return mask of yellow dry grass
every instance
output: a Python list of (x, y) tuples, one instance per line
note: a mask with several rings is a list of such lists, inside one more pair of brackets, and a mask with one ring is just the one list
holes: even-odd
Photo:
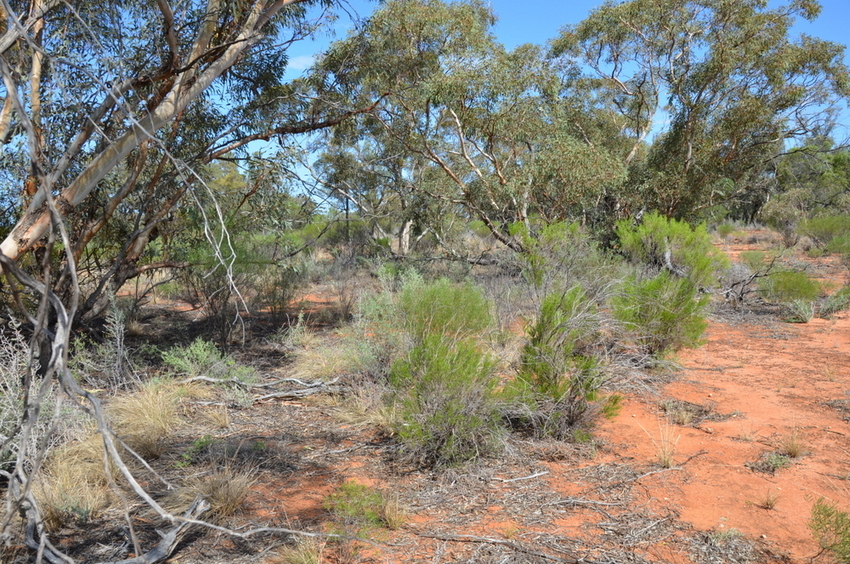
[(165, 506), (170, 510), (176, 512), (183, 512), (199, 497), (205, 499), (210, 505), (210, 509), (205, 518), (215, 522), (219, 522), (237, 512), (242, 506), (256, 480), (256, 470), (251, 468), (236, 468), (227, 465), (190, 477), (183, 487), (178, 488), (166, 501)]
[[(91, 433), (84, 439), (70, 443), (54, 452), (34, 481), (33, 492), (40, 506), (41, 513), (48, 530), (55, 531), (71, 523), (85, 523), (97, 518), (112, 502), (112, 495), (109, 489), (104, 462), (104, 450), (101, 437), (96, 433)], [(114, 469), (110, 466), (109, 471), (114, 474)]]
[(157, 458), (162, 454), (165, 440), (182, 421), (178, 413), (179, 398), (175, 387), (154, 383), (145, 385), (137, 392), (114, 398), (108, 406), (109, 419), (118, 436), (131, 448), (144, 458)]

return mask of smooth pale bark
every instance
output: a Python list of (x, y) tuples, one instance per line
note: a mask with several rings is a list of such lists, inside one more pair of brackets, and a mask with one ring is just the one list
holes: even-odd
[[(149, 114), (143, 117), (94, 158), (84, 170), (54, 200), (59, 211), (65, 214), (84, 201), (101, 180), (143, 142), (154, 137), (159, 129), (177, 117), (219, 77), (237, 62), (242, 53), (260, 39), (261, 27), (283, 9), (302, 0), (275, 1), (269, 4), (257, 0), (243, 23), (242, 31), (229, 45), (218, 58), (198, 74), (192, 72), (200, 56), (209, 52), (219, 0), (209, 0), (207, 20), (199, 32), (188, 60), (184, 61), (186, 68), (178, 76), (160, 104)], [(38, 190), (26, 211), (0, 246), (0, 251), (14, 261), (40, 240), (49, 229), (51, 221), (45, 203), (47, 190)], [(73, 158), (88, 136), (74, 140), (58, 163), (59, 170), (51, 171), (50, 178), (56, 178)], [(56, 2), (45, 2), (38, 12), (45, 12)], [(5, 35), (0, 41), (0, 52), (2, 52), (6, 39)], [(104, 107), (111, 105), (108, 99), (97, 112), (105, 111)]]

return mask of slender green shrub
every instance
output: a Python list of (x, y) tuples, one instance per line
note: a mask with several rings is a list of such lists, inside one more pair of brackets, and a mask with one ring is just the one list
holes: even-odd
[(729, 265), (728, 259), (712, 245), (711, 238), (703, 224), (693, 227), (686, 222), (674, 219), (652, 212), (644, 216), (640, 224), (635, 225), (630, 221), (617, 222), (616, 229), (621, 252), (632, 262), (649, 268), (651, 272), (667, 271), (674, 275), (688, 279), (695, 288), (709, 288), (717, 285), (719, 277)]
[(798, 228), (799, 232), (809, 237), (818, 247), (827, 248), (834, 239), (846, 236), (850, 231), (850, 215), (827, 215), (806, 220), (801, 222)]
[(404, 454), (416, 463), (427, 466), (450, 466), (497, 453), (502, 445), (502, 430), (494, 391), (497, 380), (494, 374), (495, 362), (469, 341), (457, 341), (449, 335), (430, 334), (392, 367), (390, 378), (401, 413), (401, 422), (396, 429)]
[(792, 270), (775, 270), (765, 277), (759, 280), (759, 287), (766, 300), (782, 303), (788, 303), (798, 300), (806, 300), (811, 301), (818, 297), (821, 288), (818, 283), (803, 272)]
[(698, 345), (701, 337), (707, 326), (704, 315), (709, 299), (708, 295), (699, 293), (697, 289), (689, 279), (676, 277), (664, 271), (653, 278), (634, 276), (624, 282), (618, 295), (612, 299), (612, 308), (615, 317), (629, 326), (634, 330), (637, 342), (652, 356), (659, 357), (684, 347), (692, 347)]
[(226, 380), (234, 379), (246, 382), (251, 382), (257, 378), (253, 368), (239, 364), (231, 356), (223, 354), (215, 344), (198, 337), (188, 346), (175, 346), (161, 353), (163, 362), (179, 374), (190, 378), (204, 376), (215, 379)]
[(850, 514), (839, 509), (833, 504), (821, 498), (816, 501), (812, 508), (809, 526), (816, 540), (823, 550), (831, 551), (840, 563), (850, 563)]
[(537, 435), (566, 439), (572, 435), (577, 426), (589, 423), (593, 413), (592, 405), (599, 400), (599, 392), (604, 380), (601, 364), (595, 349), (601, 339), (599, 333), (602, 322), (598, 307), (588, 297), (582, 287), (577, 286), (565, 292), (548, 296), (543, 302), (537, 321), (528, 328), (528, 341), (522, 351), (518, 376), (514, 388), (522, 401), (531, 407), (526, 418)]
[(404, 318), (406, 328), (416, 344), (421, 344), (429, 335), (448, 335), (457, 340), (463, 340), (478, 335), (490, 326), (490, 305), (481, 291), (470, 284), (455, 284), (446, 279), (442, 279), (435, 282), (418, 286), (407, 285), (399, 295), (398, 304), (399, 309)]
[(623, 272), (623, 264), (619, 258), (603, 252), (596, 243), (578, 223), (555, 223), (544, 227), (534, 236), (524, 232), (524, 226), (520, 231), (526, 252), (519, 256), (522, 273), (535, 293), (538, 305), (547, 296), (553, 293), (562, 292), (576, 285), (581, 285), (589, 296), (598, 302), (604, 301), (613, 283)]

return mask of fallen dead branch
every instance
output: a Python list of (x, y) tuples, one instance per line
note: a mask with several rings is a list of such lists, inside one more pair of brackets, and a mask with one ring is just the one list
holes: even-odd
[(549, 474), (549, 471), (542, 471), (531, 475), (509, 479), (506, 479), (495, 477), (491, 479), (501, 482), (506, 483), (533, 479), (545, 475)]
[(103, 564), (153, 564), (166, 560), (187, 535), (194, 529), (199, 526), (198, 518), (210, 508), (209, 502), (198, 497), (183, 516), (184, 520), (179, 523), (170, 531), (162, 536), (162, 540), (145, 554), (121, 561), (105, 563)]

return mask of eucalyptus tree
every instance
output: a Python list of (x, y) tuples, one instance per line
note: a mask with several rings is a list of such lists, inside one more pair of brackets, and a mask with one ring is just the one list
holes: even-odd
[[(553, 43), (553, 53), (585, 68), (583, 78), (595, 98), (605, 103), (633, 144), (624, 161), (631, 167), (629, 195), (634, 213), (643, 207), (680, 217), (699, 216), (701, 211), (720, 204), (750, 215), (765, 201), (767, 185), (764, 167), (799, 138), (828, 132), (839, 110), (846, 105), (850, 91), (850, 76), (843, 60), (844, 46), (808, 36), (791, 38), (791, 27), (798, 18), (815, 19), (821, 8), (815, 0), (794, 0), (785, 6), (771, 7), (762, 0), (631, 0), (605, 3), (580, 24), (567, 27)], [(643, 159), (639, 154), (649, 141), (651, 146)]]
[[(166, 510), (149, 494), (122, 460), (120, 444), (110, 429), (97, 395), (81, 388), (67, 368), (71, 326), (81, 311), (96, 307), (97, 298), (81, 302), (77, 263), (90, 261), (94, 296), (110, 283), (113, 290), (143, 270), (169, 264), (168, 257), (143, 257), (144, 248), (171, 229), (180, 202), (192, 189), (215, 197), (205, 166), (219, 159), (241, 157), (253, 141), (277, 139), (339, 123), (359, 109), (321, 103), (303, 83), (283, 81), (288, 45), (310, 35), (333, 0), (120, 0), (109, 2), (46, 0), (0, 0), (0, 174), (4, 180), (0, 193), (4, 216), (0, 260), (3, 288), (32, 330), (26, 362), (13, 366), (21, 384), (13, 413), (5, 412), (0, 451), (6, 456), (0, 469), (5, 499), (0, 516), (0, 545), (23, 540), (40, 561), (71, 562), (51, 542), (31, 486), (49, 450), (64, 400), (84, 409), (95, 421), (108, 457), (122, 475), (125, 486), (158, 515), (178, 526), (149, 554), (143, 554), (129, 513), (126, 517), (138, 561), (154, 562), (166, 558), (186, 533), (187, 519), (198, 518), (201, 510), (179, 517)], [(36, 425), (49, 410), (55, 416), (44, 435), (36, 435)], [(250, 184), (237, 200), (252, 197)], [(51, 411), (47, 398), (55, 400)]]
[[(111, 3), (36, 0), (2, 3), (4, 19), (0, 41), (3, 105), (0, 117), (4, 187), (1, 201), (14, 220), (6, 222), (0, 252), (15, 261), (44, 245), (53, 221), (62, 218), (69, 228), (67, 245), (74, 263), (89, 260), (98, 276), (91, 282), (98, 296), (149, 269), (174, 265), (165, 257), (143, 258), (148, 243), (166, 231), (174, 209), (189, 190), (203, 190), (203, 177), (196, 170), (217, 159), (240, 157), (253, 141), (285, 140), (287, 135), (320, 129), (349, 117), (356, 109), (322, 105), (300, 81), (284, 82), (288, 46), (309, 36), (328, 14), (334, 0), (159, 0), (153, 4), (129, 0)], [(87, 300), (81, 311), (95, 307), (96, 300)]]
[(370, 138), (377, 145), (397, 147), (412, 157), (429, 182), (413, 183), (411, 191), (483, 222), (497, 240), (515, 250), (523, 250), (513, 225), (520, 224), (532, 229), (534, 220), (553, 221), (580, 216), (623, 182), (624, 168), (620, 161), (588, 126), (592, 122), (569, 96), (564, 95), (565, 81), (539, 48), (526, 44), (510, 52), (498, 43), (492, 33), (494, 16), (483, 3), (399, 0), (388, 2), (347, 39), (333, 44), (315, 69), (317, 82), (340, 84), (356, 106), (382, 95), (375, 109), (339, 126)]

